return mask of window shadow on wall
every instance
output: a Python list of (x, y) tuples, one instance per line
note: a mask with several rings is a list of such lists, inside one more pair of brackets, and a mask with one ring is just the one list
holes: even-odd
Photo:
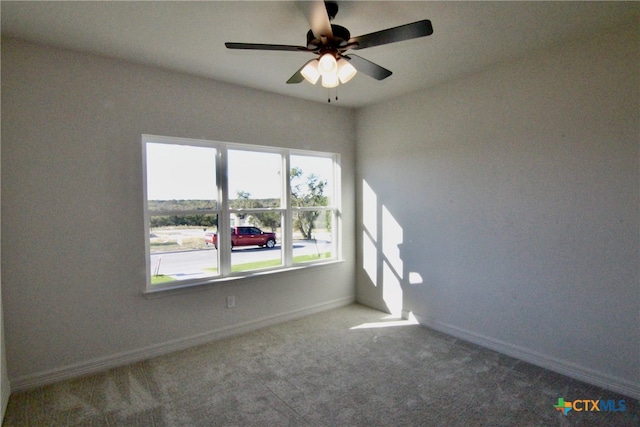
[[(408, 291), (410, 286), (420, 285), (423, 281), (419, 266), (415, 264), (416, 257), (408, 254), (407, 251), (415, 250), (405, 240), (406, 229), (397, 219), (390, 207), (380, 200), (373, 188), (363, 179), (362, 186), (362, 218), (361, 251), (363, 275), (367, 280), (365, 294), (363, 302), (370, 303), (395, 315), (406, 317), (409, 313), (407, 306)], [(407, 259), (413, 260), (409, 265)]]

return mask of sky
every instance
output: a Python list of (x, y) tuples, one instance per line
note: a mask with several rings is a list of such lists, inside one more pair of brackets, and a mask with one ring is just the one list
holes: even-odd
[[(217, 200), (215, 165), (216, 148), (208, 147), (153, 143), (148, 143), (146, 147), (147, 163), (147, 200)], [(238, 191), (248, 192), (254, 199), (280, 198), (282, 189), (281, 178), (281, 165), (280, 154), (233, 150), (228, 150), (229, 172), (229, 197), (235, 200)], [(332, 175), (331, 160), (327, 158), (317, 158), (291, 155), (291, 164), (301, 168), (305, 175), (313, 172), (328, 180)]]
[(147, 163), (147, 200), (154, 200), (213, 200), (217, 199), (217, 193), (215, 187), (215, 148), (150, 143), (146, 145)]

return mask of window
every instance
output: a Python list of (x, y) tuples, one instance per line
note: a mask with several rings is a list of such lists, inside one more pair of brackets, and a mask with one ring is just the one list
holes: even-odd
[[(147, 237), (147, 291), (152, 291), (197, 285), (261, 272), (315, 264), (339, 259), (340, 212), (339, 207), (340, 172), (338, 155), (334, 154), (227, 143), (142, 135), (144, 170), (145, 218)], [(230, 230), (222, 234), (217, 230)]]
[[(258, 151), (249, 148), (245, 149), (229, 148), (227, 165), (228, 177), (230, 222), (232, 226), (254, 226), (236, 228), (232, 240), (231, 272), (241, 272), (284, 266), (281, 229), (283, 220), (284, 189), (283, 184), (284, 169), (282, 153)], [(270, 235), (265, 233), (276, 233), (273, 237), (278, 245), (268, 248), (267, 243)], [(265, 250), (255, 246), (257, 244), (264, 248), (274, 250)]]
[(302, 155), (291, 155), (291, 165), (290, 174), (292, 222), (291, 222), (293, 241), (306, 248), (305, 252), (293, 258), (294, 263), (311, 262), (321, 259), (330, 259), (335, 258), (333, 226), (338, 220), (336, 216), (337, 210), (332, 207), (336, 204), (334, 186), (334, 163), (331, 158)]

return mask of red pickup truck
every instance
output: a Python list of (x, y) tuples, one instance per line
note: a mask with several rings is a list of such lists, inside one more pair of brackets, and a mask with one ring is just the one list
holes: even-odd
[[(232, 247), (237, 246), (252, 246), (254, 245), (262, 247), (273, 248), (276, 243), (276, 234), (272, 232), (265, 232), (254, 226), (239, 226), (231, 228), (231, 243)], [(212, 245), (217, 249), (217, 233), (205, 233), (205, 243), (207, 246)]]

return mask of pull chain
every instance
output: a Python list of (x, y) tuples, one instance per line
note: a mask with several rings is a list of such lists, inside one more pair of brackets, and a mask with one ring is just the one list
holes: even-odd
[[(331, 89), (329, 87), (328, 89), (328, 103), (332, 102), (331, 101), (331, 92), (330, 94)], [(338, 101), (338, 96), (337, 91), (338, 93), (337, 85), (336, 88), (335, 101)]]

